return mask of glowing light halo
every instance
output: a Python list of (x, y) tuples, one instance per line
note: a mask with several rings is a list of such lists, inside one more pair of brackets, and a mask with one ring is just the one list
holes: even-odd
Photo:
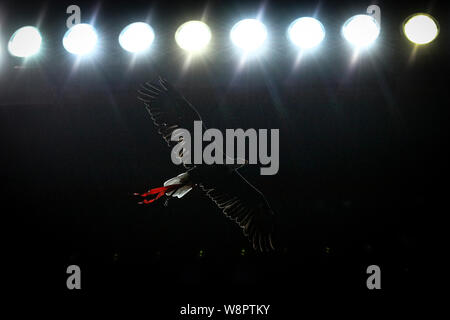
[(342, 34), (347, 41), (356, 48), (359, 49), (370, 47), (374, 43), (378, 37), (380, 32), (380, 28), (377, 21), (371, 16), (363, 14), (359, 14), (361, 15), (356, 15), (348, 19), (344, 24), (342, 28)]
[(236, 23), (232, 28), (230, 32), (230, 39), (235, 45), (246, 53), (255, 52), (262, 47), (265, 42), (267, 38), (267, 30), (264, 24), (260, 21), (256, 19), (245, 19)]
[(126, 26), (121, 32), (119, 36), (119, 43), (121, 47), (125, 50), (129, 52), (136, 53), (140, 53), (145, 51), (149, 49), (154, 40), (155, 36), (154, 32), (151, 26), (144, 22), (135, 22)]
[(417, 45), (424, 45), (430, 43), (436, 39), (439, 33), (439, 27), (437, 22), (435, 18), (428, 14), (422, 13), (418, 13), (411, 16), (406, 19), (403, 25), (403, 32), (406, 38), (411, 42)]
[(66, 50), (71, 53), (77, 55), (86, 55), (90, 53), (94, 50), (96, 46), (98, 41), (98, 37), (96, 31), (92, 25), (82, 23), (84, 24), (77, 24), (70, 28), (65, 34), (63, 38), (63, 45)]
[(288, 28), (288, 37), (291, 42), (298, 47), (302, 49), (311, 49), (317, 46), (322, 42), (325, 37), (325, 29), (321, 22), (315, 18), (309, 17), (302, 17), (293, 21)]
[(42, 42), (42, 37), (39, 31), (36, 27), (30, 26), (24, 26), (15, 31), (11, 37), (8, 43), (8, 50), (11, 55), (18, 57), (24, 58), (32, 56), (38, 53), (40, 50)]
[(204, 51), (209, 43), (212, 37), (211, 31), (208, 25), (202, 21), (196, 20), (192, 20), (182, 24), (177, 30), (175, 34), (175, 40), (179, 47), (188, 52), (193, 53), (199, 53)]

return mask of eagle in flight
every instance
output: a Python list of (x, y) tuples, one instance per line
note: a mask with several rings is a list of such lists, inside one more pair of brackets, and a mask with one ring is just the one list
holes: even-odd
[[(263, 252), (274, 250), (272, 239), (274, 213), (264, 195), (238, 172), (240, 165), (220, 164), (192, 164), (182, 163), (187, 171), (166, 181), (162, 187), (151, 189), (144, 193), (134, 193), (144, 199), (139, 204), (149, 204), (163, 196), (181, 198), (194, 188), (200, 188), (223, 212), (228, 218), (236, 222), (241, 228), (255, 250)], [(183, 128), (193, 134), (194, 121), (203, 121), (195, 107), (188, 101), (171, 85), (164, 79), (160, 78), (157, 82), (152, 84), (147, 82), (141, 86), (138, 97), (144, 104), (158, 132), (170, 147), (174, 146), (180, 141), (171, 141), (173, 131)], [(183, 150), (178, 154), (182, 157)]]

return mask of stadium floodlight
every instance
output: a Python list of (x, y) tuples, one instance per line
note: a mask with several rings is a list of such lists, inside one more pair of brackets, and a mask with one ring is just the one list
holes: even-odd
[(210, 41), (212, 36), (211, 31), (208, 25), (201, 21), (189, 21), (181, 25), (177, 30), (175, 34), (175, 40), (179, 47), (191, 53), (200, 53), (206, 48)]
[(131, 24), (130, 24), (123, 29), (119, 36), (119, 43), (121, 47), (125, 50), (129, 52), (138, 53), (146, 51), (151, 45), (155, 37), (154, 31), (149, 24), (142, 22), (136, 22)]
[(38, 53), (40, 50), (42, 39), (41, 35), (37, 28), (30, 26), (26, 26), (18, 29), (11, 37), (8, 44), (8, 50), (11, 55), (24, 58), (32, 56)]
[(321, 22), (314, 18), (310, 17), (303, 17), (298, 19), (297, 19), (291, 23), (288, 29), (288, 36), (291, 42), (298, 47), (302, 49), (309, 49), (313, 48), (317, 46), (322, 42), (325, 37), (325, 30)]
[(403, 26), (403, 30), (405, 35), (408, 40), (418, 45), (422, 45), (427, 44), (431, 42), (438, 36), (439, 30), (438, 24), (436, 20), (431, 16), (427, 14), (422, 13), (418, 13), (411, 16), (407, 19)]
[(63, 45), (66, 50), (71, 53), (77, 55), (85, 55), (91, 53), (95, 48), (97, 44), (98, 38), (97, 34), (93, 26), (89, 24), (76, 24), (68, 30), (65, 34), (63, 38)]
[(235, 24), (232, 28), (230, 34), (231, 41), (239, 48), (246, 52), (254, 52), (262, 47), (267, 38), (267, 29), (263, 23), (256, 19), (244, 19)]
[(373, 44), (378, 37), (380, 32), (380, 28), (378, 23), (372, 16), (360, 14), (352, 17), (345, 22), (342, 28), (342, 33), (345, 39), (356, 48), (360, 49), (368, 47)]

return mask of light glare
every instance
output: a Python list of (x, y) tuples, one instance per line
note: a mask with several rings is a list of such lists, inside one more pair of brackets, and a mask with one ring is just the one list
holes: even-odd
[(316, 19), (309, 17), (302, 17), (292, 22), (288, 29), (288, 35), (290, 40), (297, 46), (303, 49), (309, 49), (315, 47), (320, 44), (323, 40), (325, 36), (325, 30), (322, 24)]
[(197, 53), (203, 51), (209, 43), (211, 39), (211, 33), (210, 29), (204, 22), (200, 21), (188, 21), (180, 26), (177, 30), (175, 34), (175, 39), (180, 48), (192, 53)]
[(90, 53), (96, 46), (98, 39), (97, 34), (95, 30), (91, 25), (87, 24), (77, 24), (69, 29), (65, 34), (63, 38), (63, 45), (66, 50), (71, 53), (77, 55), (84, 55)]
[(26, 27), (19, 28), (11, 37), (8, 44), (8, 50), (13, 56), (22, 57), (29, 57), (39, 52), (42, 42), (42, 38), (37, 28), (30, 26), (24, 26)]
[(369, 46), (374, 43), (380, 33), (380, 29), (376, 20), (372, 17), (368, 15), (356, 15), (346, 21), (342, 29), (343, 37), (356, 48), (364, 48)]
[(125, 27), (122, 31), (119, 36), (119, 43), (124, 50), (134, 53), (142, 52), (148, 49), (152, 43), (155, 37), (153, 29), (146, 23), (142, 22), (137, 22), (129, 25)]
[(247, 52), (251, 52), (256, 50), (260, 48), (264, 43), (267, 37), (267, 32), (266, 28), (263, 23), (255, 19), (244, 19), (235, 24), (232, 29), (230, 33), (230, 37), (233, 43), (238, 47), (243, 50)]
[(427, 44), (433, 41), (437, 36), (439, 32), (438, 26), (434, 19), (430, 16), (425, 14), (417, 14), (407, 20), (407, 21), (404, 25), (404, 32), (408, 40), (416, 44), (422, 45)]

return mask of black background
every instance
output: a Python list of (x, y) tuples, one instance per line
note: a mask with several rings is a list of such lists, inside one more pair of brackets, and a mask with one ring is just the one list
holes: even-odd
[[(243, 2), (239, 1), (181, 2), (76, 2), (82, 9), (82, 22), (89, 22), (93, 16), (100, 36), (100, 50), (92, 59), (78, 63), (62, 48), (61, 39), (65, 31), (65, 8), (73, 2), (20, 3), (9, 1), (0, 3), (0, 118), (2, 202), (3, 266), (7, 266), (6, 282), (19, 292), (48, 292), (70, 296), (114, 292), (121, 294), (141, 293), (154, 308), (168, 303), (167, 318), (175, 317), (179, 304), (273, 303), (276, 315), (284, 307), (296, 307), (288, 302), (312, 291), (357, 293), (369, 297), (393, 293), (418, 292), (423, 284), (436, 284), (442, 270), (438, 227), (446, 202), (448, 101), (449, 9), (441, 3), (426, 1), (378, 3), (382, 11), (382, 30), (376, 45), (352, 63), (352, 51), (339, 33), (345, 19), (365, 11), (370, 1)], [(266, 256), (253, 252), (238, 227), (228, 219), (199, 191), (190, 192), (184, 199), (171, 201), (167, 209), (162, 202), (140, 207), (132, 194), (156, 186), (183, 171), (171, 163), (169, 150), (156, 133), (143, 106), (136, 100), (136, 90), (141, 82), (157, 79), (158, 74), (168, 79), (197, 107), (209, 128), (280, 128), (280, 172), (274, 176), (259, 176), (259, 166), (249, 166), (240, 171), (265, 193), (277, 214), (276, 235), (277, 251)], [(264, 6), (263, 18), (270, 35), (270, 50), (258, 60), (250, 61), (238, 71), (239, 58), (227, 37), (230, 29), (239, 19), (254, 15)], [(285, 37), (285, 31), (292, 19), (316, 13), (326, 28), (327, 36), (320, 48), (294, 68), (296, 53)], [(203, 17), (212, 29), (213, 39), (209, 53), (186, 66), (185, 57), (172, 38), (177, 27), (184, 21)], [(155, 30), (156, 40), (149, 55), (134, 60), (118, 46), (117, 36), (128, 23), (147, 19)], [(400, 32), (403, 19), (416, 12), (428, 12), (437, 18), (442, 29), (438, 39), (416, 51)], [(6, 53), (7, 39), (18, 27), (39, 24), (45, 43), (39, 58), (24, 63)], [(366, 268), (373, 263), (382, 269), (382, 291), (373, 293), (366, 289)], [(82, 291), (76, 292), (66, 290), (66, 268), (75, 263), (82, 269)]]

